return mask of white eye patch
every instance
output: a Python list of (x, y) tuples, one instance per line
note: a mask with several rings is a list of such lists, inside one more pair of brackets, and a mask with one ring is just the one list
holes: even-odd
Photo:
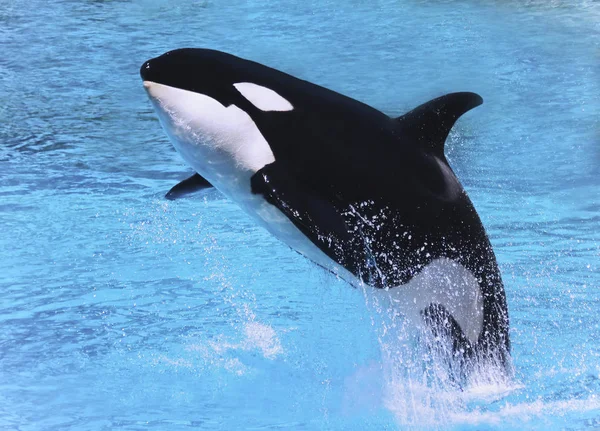
[(268, 88), (253, 83), (244, 82), (233, 84), (236, 89), (249, 101), (260, 110), (265, 111), (290, 111), (294, 109), (290, 102), (274, 91)]

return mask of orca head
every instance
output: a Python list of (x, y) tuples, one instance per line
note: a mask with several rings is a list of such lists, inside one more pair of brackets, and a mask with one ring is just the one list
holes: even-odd
[(255, 82), (264, 78), (274, 70), (222, 52), (205, 49), (177, 49), (145, 62), (140, 71), (144, 86), (153, 104), (162, 125), (173, 144), (187, 163), (225, 194), (234, 197), (242, 191), (246, 193), (250, 190), (249, 178), (267, 164), (274, 162), (273, 152), (251, 116), (251, 111), (290, 111), (294, 108), (289, 101), (274, 90)]

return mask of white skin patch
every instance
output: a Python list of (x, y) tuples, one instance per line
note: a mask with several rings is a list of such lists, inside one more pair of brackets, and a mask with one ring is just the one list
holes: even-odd
[(439, 258), (434, 260), (406, 284), (392, 289), (389, 292), (393, 301), (401, 306), (404, 312), (416, 321), (420, 312), (432, 304), (442, 305), (453, 317), (471, 343), (476, 343), (483, 328), (483, 300), (477, 279), (462, 265), (448, 258)]
[(250, 116), (244, 111), (234, 105), (227, 107), (209, 96), (152, 82), (145, 81), (144, 85), (157, 112), (162, 125), (173, 144), (187, 163), (221, 191), (236, 201), (239, 193), (250, 193), (250, 177), (266, 165), (275, 161), (270, 147)]
[[(266, 165), (275, 161), (270, 147), (252, 119), (247, 113), (234, 105), (226, 107), (216, 100), (205, 95), (152, 82), (145, 81), (144, 85), (157, 112), (162, 125), (173, 144), (186, 162), (225, 195), (239, 205), (272, 234), (291, 248), (355, 286), (363, 286), (362, 282), (351, 273), (332, 260), (302, 234), (285, 215), (258, 195), (252, 195), (250, 187), (250, 179), (252, 175)], [(483, 326), (483, 302), (478, 282), (472, 274), (461, 265), (447, 258), (441, 258), (433, 261), (408, 283), (388, 290), (374, 289), (395, 302), (414, 322), (421, 322), (420, 312), (432, 304), (440, 304), (453, 316), (465, 335), (472, 343), (476, 343)], [(239, 91), (259, 108), (280, 108), (271, 110), (286, 110), (293, 109), (292, 105), (272, 90), (249, 83), (235, 84)], [(262, 102), (256, 100), (257, 95), (262, 95)]]
[(241, 83), (236, 83), (232, 85), (249, 101), (255, 106), (263, 111), (290, 111), (294, 109), (291, 103), (276, 92), (266, 87), (252, 83), (245, 82)]
[(285, 215), (259, 195), (251, 194), (250, 180), (253, 174), (266, 165), (275, 161), (272, 151), (250, 116), (244, 111), (233, 105), (226, 107), (216, 100), (205, 95), (152, 82), (145, 81), (144, 85), (157, 112), (161, 123), (174, 146), (188, 164), (205, 178), (226, 196), (235, 202), (277, 238), (295, 250), (322, 266), (336, 273), (345, 269), (336, 267), (334, 263), (298, 230)]

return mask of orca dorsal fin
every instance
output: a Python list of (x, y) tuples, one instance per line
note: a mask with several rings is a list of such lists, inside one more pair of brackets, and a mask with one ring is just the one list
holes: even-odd
[(407, 134), (413, 137), (417, 141), (426, 149), (438, 156), (443, 156), (444, 152), (444, 144), (450, 131), (459, 117), (468, 111), (482, 104), (483, 100), (478, 94), (470, 92), (458, 92), (444, 95), (423, 104), (412, 110), (406, 114), (395, 119), (403, 134)]

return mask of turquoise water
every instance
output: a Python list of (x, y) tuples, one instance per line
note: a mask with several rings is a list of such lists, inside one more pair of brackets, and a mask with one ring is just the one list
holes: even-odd
[[(0, 0), (0, 329), (0, 430), (353, 429), (599, 429), (600, 423), (600, 3), (593, 1), (305, 1), (116, 1), (78, 1)], [(390, 114), (398, 114), (447, 91), (476, 91), (486, 103), (461, 119), (447, 143), (448, 156), (486, 225), (503, 271), (510, 313), (515, 377), (509, 381), (496, 379), (492, 369), (462, 392), (426, 379), (398, 335), (402, 322), (374, 304), (368, 294), (345, 284), (277, 242), (215, 190), (170, 203), (162, 195), (189, 172), (165, 138), (137, 75), (142, 61), (184, 45), (220, 49), (270, 65), (362, 100)]]

